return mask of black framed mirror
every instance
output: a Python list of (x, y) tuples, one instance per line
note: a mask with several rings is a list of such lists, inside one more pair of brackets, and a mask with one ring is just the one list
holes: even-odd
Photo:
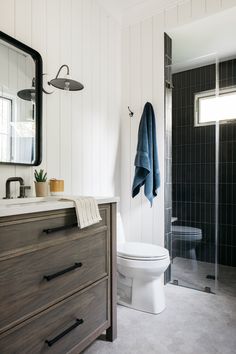
[(12, 37), (0, 31), (0, 164), (7, 164), (36, 166), (40, 164), (42, 159), (42, 59), (40, 54), (35, 50)]

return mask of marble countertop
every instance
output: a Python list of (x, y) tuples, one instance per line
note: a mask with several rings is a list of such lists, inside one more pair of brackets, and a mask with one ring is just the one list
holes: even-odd
[[(64, 200), (67, 198), (76, 198), (76, 196), (70, 196), (56, 197), (50, 196), (52, 197), (44, 197), (16, 199), (4, 199), (0, 200), (0, 217), (32, 213), (47, 211), (57, 210), (70, 208), (74, 208), (74, 202), (69, 200)], [(97, 201), (98, 204), (116, 203), (120, 201), (118, 197), (94, 197)]]

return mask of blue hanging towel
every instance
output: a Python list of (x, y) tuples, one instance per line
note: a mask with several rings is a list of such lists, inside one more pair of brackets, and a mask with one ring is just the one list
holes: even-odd
[(134, 164), (135, 166), (135, 174), (132, 189), (132, 197), (134, 198), (139, 192), (141, 187), (144, 185), (144, 193), (147, 198), (152, 206), (153, 198), (157, 196), (157, 190), (160, 185), (160, 175), (158, 159), (156, 137), (156, 133), (155, 116), (153, 108), (151, 103), (147, 102), (144, 107), (139, 127), (138, 135), (138, 139), (137, 150)]

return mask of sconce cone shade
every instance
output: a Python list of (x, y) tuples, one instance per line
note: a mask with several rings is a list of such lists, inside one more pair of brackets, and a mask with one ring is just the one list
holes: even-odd
[(30, 89), (24, 89), (17, 92), (17, 96), (22, 99), (25, 100), (30, 101), (34, 101), (35, 99), (35, 78), (33, 78), (32, 81), (32, 88)]
[(17, 92), (17, 96), (22, 99), (25, 100), (30, 101), (32, 100), (32, 96), (36, 95), (35, 94), (35, 89), (23, 89), (25, 90), (21, 90)]
[[(68, 91), (75, 91), (82, 90), (84, 87), (80, 82), (73, 80), (68, 77), (69, 73), (69, 69), (68, 65), (64, 64), (59, 69), (57, 74), (55, 78), (51, 80), (48, 84), (60, 89)], [(65, 78), (60, 78), (58, 77), (63, 67), (66, 67), (67, 69), (67, 77)]]
[(71, 91), (76, 91), (81, 90), (85, 87), (82, 84), (77, 81), (65, 78), (55, 78), (50, 81), (49, 84), (59, 89)]

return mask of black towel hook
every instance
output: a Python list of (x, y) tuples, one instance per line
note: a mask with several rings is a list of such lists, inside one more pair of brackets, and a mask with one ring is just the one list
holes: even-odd
[(129, 116), (132, 117), (133, 117), (134, 113), (135, 112), (131, 111), (129, 106), (128, 105)]

